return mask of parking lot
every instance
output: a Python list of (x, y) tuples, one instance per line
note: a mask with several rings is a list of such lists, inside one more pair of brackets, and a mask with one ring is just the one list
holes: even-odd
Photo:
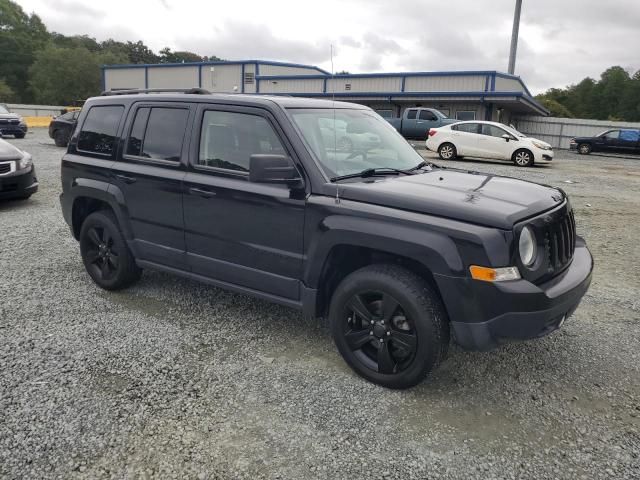
[(440, 369), (418, 387), (405, 391), (386, 390), (358, 378), (341, 359), (323, 322), (304, 319), (299, 312), (161, 273), (145, 271), (141, 281), (129, 290), (112, 293), (98, 289), (84, 272), (77, 245), (62, 217), (58, 201), (61, 149), (56, 148), (44, 129), (35, 129), (23, 140), (8, 140), (33, 154), (41, 189), (29, 200), (0, 203), (0, 478), (296, 478), (563, 479), (640, 478), (640, 159), (577, 155), (560, 150), (552, 165), (524, 169), (502, 162), (455, 160), (445, 165), (509, 175), (562, 187), (570, 196), (575, 209), (578, 233), (586, 238), (596, 263), (593, 285), (574, 316), (558, 332), (537, 341), (511, 344), (490, 353), (469, 353), (454, 347)]

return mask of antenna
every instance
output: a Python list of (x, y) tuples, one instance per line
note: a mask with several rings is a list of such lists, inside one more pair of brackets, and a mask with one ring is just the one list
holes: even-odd
[[(335, 96), (335, 78), (333, 56), (333, 44), (331, 44), (330, 49), (331, 64), (332, 94), (333, 120), (334, 144), (334, 170), (337, 176), (338, 175), (337, 164), (337, 140), (336, 119)], [(339, 188), (336, 182), (336, 193), (335, 202), (336, 204), (340, 203), (339, 192)]]

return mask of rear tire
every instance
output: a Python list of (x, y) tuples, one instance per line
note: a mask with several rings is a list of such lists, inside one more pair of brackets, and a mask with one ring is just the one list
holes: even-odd
[(592, 149), (591, 145), (587, 143), (580, 143), (582, 144), (578, 144), (577, 149), (578, 153), (581, 154), (586, 155), (591, 153)]
[(22, 139), (24, 138), (26, 134), (24, 133), (20, 133), (18, 134), (14, 134), (14, 137), (17, 139)]
[(83, 261), (88, 274), (97, 285), (106, 290), (116, 290), (124, 288), (134, 283), (140, 278), (141, 270), (136, 264), (133, 256), (120, 230), (116, 219), (113, 213), (107, 210), (102, 210), (90, 214), (83, 222), (80, 233), (80, 248)]
[(55, 144), (58, 147), (66, 147), (68, 143), (68, 141), (67, 137), (64, 133), (64, 132), (60, 130), (56, 130), (53, 135)]
[(450, 339), (448, 322), (444, 308), (437, 294), (424, 280), (400, 266), (388, 264), (378, 264), (365, 267), (350, 274), (338, 286), (331, 300), (329, 316), (333, 338), (339, 351), (348, 365), (359, 375), (372, 382), (389, 388), (400, 389), (411, 387), (423, 380), (446, 356)]
[(526, 149), (519, 149), (514, 152), (512, 156), (512, 160), (516, 166), (521, 167), (531, 167), (534, 163), (534, 158), (532, 152)]
[(454, 160), (457, 156), (457, 152), (456, 147), (451, 143), (447, 142), (442, 144), (438, 147), (438, 153), (441, 159), (446, 160)]

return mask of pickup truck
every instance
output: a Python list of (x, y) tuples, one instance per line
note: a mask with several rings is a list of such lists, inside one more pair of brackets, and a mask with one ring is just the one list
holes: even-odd
[[(312, 317), (327, 317), (336, 346), (348, 365), (367, 380), (392, 388), (412, 387), (444, 360), (451, 338), (468, 350), (489, 350), (508, 340), (538, 338), (560, 328), (578, 306), (591, 281), (593, 262), (584, 240), (576, 235), (573, 209), (565, 193), (556, 188), (495, 175), (439, 167), (427, 162), (377, 114), (362, 105), (301, 98), (213, 94), (199, 88), (182, 91), (150, 90), (110, 92), (86, 101), (61, 162), (62, 212), (78, 245), (87, 275), (104, 290), (122, 289), (140, 279), (141, 269), (162, 271), (295, 308)], [(335, 148), (342, 131), (352, 136), (375, 137), (376, 143), (355, 142), (351, 151)], [(250, 317), (236, 320), (252, 336), (266, 318)], [(340, 125), (332, 133), (320, 131), (328, 125)]]
[(406, 138), (425, 140), (431, 128), (436, 128), (455, 123), (458, 121), (448, 118), (442, 113), (436, 109), (416, 107), (406, 109), (401, 117), (397, 118), (385, 118), (394, 128)]

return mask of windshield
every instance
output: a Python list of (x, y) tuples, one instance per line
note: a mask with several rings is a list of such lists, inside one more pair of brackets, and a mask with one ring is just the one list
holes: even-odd
[(289, 109), (290, 114), (305, 140), (320, 164), (324, 172), (329, 178), (357, 173), (369, 168), (387, 168), (403, 170), (413, 168), (424, 160), (399, 133), (386, 121), (374, 112), (366, 110), (326, 109)]
[(7, 108), (2, 105), (0, 105), (0, 114), (3, 114), (10, 113)]
[(518, 131), (514, 128), (510, 126), (502, 125), (502, 129), (503, 128), (510, 133), (516, 137), (523, 138), (528, 138), (524, 134)]
[(448, 117), (438, 110), (436, 109), (432, 109), (439, 117), (443, 119), (447, 119)]

